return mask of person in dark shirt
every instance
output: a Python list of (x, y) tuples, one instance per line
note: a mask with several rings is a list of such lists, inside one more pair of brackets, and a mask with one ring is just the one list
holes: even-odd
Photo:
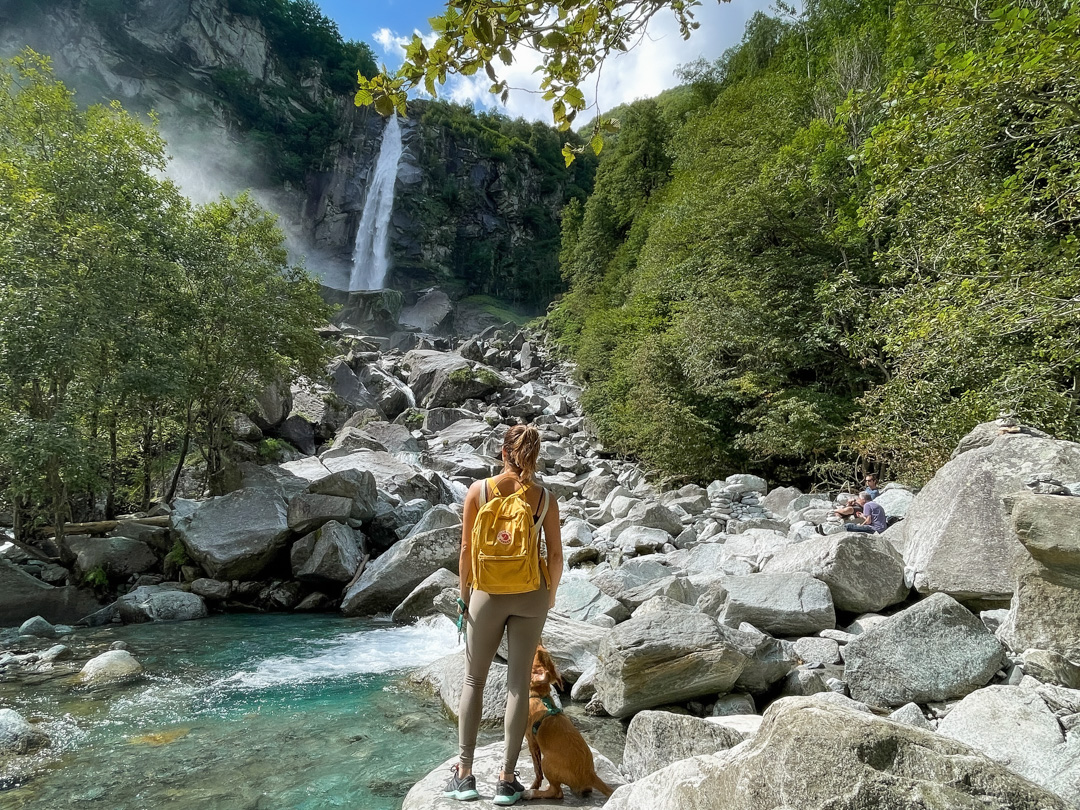
[(880, 505), (874, 502), (871, 493), (863, 490), (856, 498), (856, 508), (861, 511), (861, 523), (845, 523), (845, 531), (851, 531), (869, 533), (879, 533), (885, 530), (887, 523), (885, 511)]

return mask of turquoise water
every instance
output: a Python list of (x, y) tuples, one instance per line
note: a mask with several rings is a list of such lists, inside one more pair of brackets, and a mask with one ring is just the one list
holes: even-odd
[[(455, 650), (456, 634), (450, 621), (441, 618), (431, 625), (402, 628), (384, 622), (327, 616), (234, 615), (176, 624), (137, 625), (80, 632), (66, 640), (78, 658), (59, 674), (0, 684), (0, 707), (10, 707), (44, 725), (55, 744), (32, 762), (34, 766), (0, 790), (0, 808), (54, 809), (64, 807), (118, 810), (165, 808), (213, 810), (356, 808), (362, 810), (397, 809), (410, 786), (455, 752), (456, 730), (435, 699), (408, 686), (402, 674)], [(148, 676), (138, 683), (96, 692), (80, 690), (70, 673), (87, 658), (121, 638), (146, 669)]]

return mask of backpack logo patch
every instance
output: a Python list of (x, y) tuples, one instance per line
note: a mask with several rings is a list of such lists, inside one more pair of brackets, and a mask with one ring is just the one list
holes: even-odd
[(498, 542), (504, 545), (510, 545), (512, 538), (510, 531), (503, 530), (498, 533), (497, 538)]

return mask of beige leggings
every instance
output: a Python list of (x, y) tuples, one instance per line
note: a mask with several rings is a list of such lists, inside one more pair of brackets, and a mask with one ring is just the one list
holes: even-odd
[(533, 658), (546, 620), (549, 599), (547, 587), (542, 583), (540, 590), (519, 594), (492, 595), (478, 590), (472, 591), (467, 617), (466, 670), (459, 708), (459, 757), (462, 765), (471, 769), (478, 730), (482, 714), (484, 689), (491, 664), (498, 649), (505, 627), (508, 648), (507, 697), (504, 726), (505, 753), (504, 770), (510, 773), (514, 771), (528, 720), (529, 706), (529, 691)]

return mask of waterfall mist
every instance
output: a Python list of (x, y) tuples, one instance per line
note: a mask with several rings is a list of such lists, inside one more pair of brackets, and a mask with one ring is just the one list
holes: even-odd
[(385, 285), (386, 277), (389, 266), (389, 231), (398, 166), (403, 151), (400, 125), (396, 114), (391, 114), (384, 129), (378, 157), (372, 177), (369, 183), (355, 240), (352, 271), (349, 286), (350, 291), (382, 289)]

